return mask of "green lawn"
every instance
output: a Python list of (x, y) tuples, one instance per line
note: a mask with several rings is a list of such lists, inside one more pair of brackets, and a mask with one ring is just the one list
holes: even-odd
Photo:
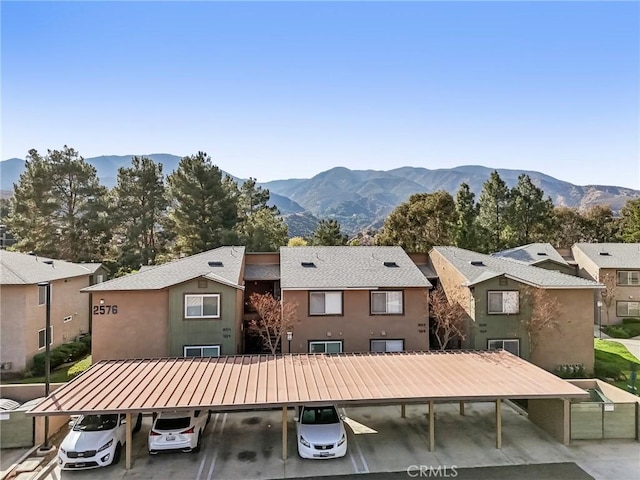
[[(68, 381), (71, 379), (68, 375), (68, 370), (74, 366), (68, 364), (52, 371), (50, 377), (50, 383), (63, 383)], [(45, 376), (34, 376), (16, 380), (8, 380), (1, 382), (4, 384), (20, 384), (45, 383)], [(85, 360), (88, 358), (90, 359), (91, 355), (77, 361), (76, 364)]]
[[(631, 362), (640, 366), (640, 361), (633, 356), (624, 345), (612, 340), (608, 340), (594, 339), (596, 368), (600, 365), (609, 369), (620, 370), (627, 379), (620, 379), (611, 383), (627, 392), (630, 381), (631, 371)], [(636, 391), (640, 393), (640, 379), (637, 379), (635, 383)]]

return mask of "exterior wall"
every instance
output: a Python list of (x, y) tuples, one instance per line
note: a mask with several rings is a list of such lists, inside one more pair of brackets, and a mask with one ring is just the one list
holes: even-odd
[(280, 264), (280, 256), (279, 252), (252, 253), (247, 252), (245, 255), (245, 265), (261, 265)]
[[(197, 279), (169, 288), (168, 308), (169, 312), (169, 356), (184, 356), (184, 345), (220, 345), (220, 355), (233, 355), (237, 353), (237, 347), (240, 342), (238, 331), (241, 322), (242, 308), (238, 309), (242, 302), (242, 291), (236, 288), (206, 280), (206, 287), (200, 287), (198, 283), (204, 279)], [(220, 294), (220, 318), (214, 319), (184, 319), (184, 294)]]
[(528, 419), (551, 435), (555, 439), (565, 445), (570, 444), (570, 405), (569, 401), (562, 399), (528, 399)]
[(370, 290), (343, 290), (343, 316), (309, 316), (309, 291), (283, 290), (283, 301), (296, 303), (299, 322), (293, 327), (294, 336), (291, 345), (291, 353), (304, 353), (309, 351), (309, 341), (343, 341), (343, 352), (370, 352), (370, 340), (404, 340), (404, 351), (420, 351), (429, 349), (428, 328), (428, 289), (418, 288), (404, 289), (404, 315), (370, 315)]
[[(38, 331), (45, 328), (46, 318), (46, 305), (38, 305), (38, 285), (30, 285), (10, 286), (4, 285), (1, 292), (2, 334), (1, 362), (12, 362), (11, 371), (20, 371), (31, 367), (34, 355), (45, 348), (38, 349)], [(78, 335), (89, 332), (89, 301), (87, 295), (78, 290), (89, 285), (89, 275), (51, 281), (51, 302), (52, 348), (75, 339)], [(71, 317), (70, 321), (64, 322), (64, 317)]]
[(599, 273), (600, 277), (600, 281), (608, 275), (616, 281), (615, 297), (608, 308), (605, 304), (602, 307), (601, 320), (603, 325), (608, 324), (620, 324), (625, 316), (618, 316), (616, 305), (617, 301), (631, 301), (640, 302), (640, 285), (630, 286), (617, 285), (617, 272), (620, 270), (625, 270), (623, 267), (619, 269), (601, 269)]
[(112, 291), (96, 292), (92, 295), (93, 307), (99, 308), (101, 300), (105, 301), (103, 305), (117, 306), (117, 313), (101, 314), (93, 314), (92, 354), (94, 363), (101, 360), (110, 359), (165, 357), (169, 355), (168, 340), (169, 336), (168, 319), (168, 290), (147, 290), (145, 291)]
[(26, 317), (26, 289), (34, 286), (10, 285), (2, 285), (0, 288), (0, 324), (1, 332), (0, 363), (11, 362), (11, 369), (7, 371), (23, 371), (26, 367), (27, 357), (25, 349), (26, 331), (23, 325)]

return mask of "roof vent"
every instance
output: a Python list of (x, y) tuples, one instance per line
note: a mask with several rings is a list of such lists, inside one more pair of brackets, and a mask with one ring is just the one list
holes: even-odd
[(605, 256), (610, 256), (610, 253), (606, 251), (602, 251), (598, 253), (600, 254), (598, 255)]
[(540, 256), (548, 256), (546, 252), (537, 252), (537, 255)]
[(314, 262), (301, 262), (301, 266), (307, 268), (315, 268), (316, 266)]
[(474, 266), (484, 266), (484, 263), (480, 260), (471, 260), (469, 263)]
[(385, 261), (384, 264), (385, 267), (399, 267), (399, 266), (396, 262), (392, 261)]
[(221, 261), (209, 261), (208, 264), (211, 267), (221, 267), (223, 266), (223, 262)]

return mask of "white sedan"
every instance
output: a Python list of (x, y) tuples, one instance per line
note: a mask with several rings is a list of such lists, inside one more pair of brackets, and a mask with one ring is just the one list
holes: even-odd
[(307, 406), (299, 407), (298, 416), (295, 418), (298, 450), (300, 457), (310, 459), (323, 459), (343, 457), (347, 450), (347, 438), (342, 417), (338, 413), (336, 407), (332, 405), (326, 406)]
[(154, 416), (154, 422), (149, 432), (148, 441), (148, 449), (150, 454), (154, 455), (162, 451), (170, 451), (197, 452), (200, 448), (202, 435), (207, 424), (210, 418), (210, 412), (197, 411), (166, 412), (162, 412)]

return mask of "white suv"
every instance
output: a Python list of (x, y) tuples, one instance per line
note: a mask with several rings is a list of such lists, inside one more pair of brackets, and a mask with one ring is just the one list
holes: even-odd
[(197, 452), (200, 448), (202, 435), (206, 426), (210, 420), (211, 412), (196, 411), (168, 412), (162, 412), (158, 414), (154, 414), (154, 422), (149, 432), (148, 441), (148, 449), (150, 454), (154, 455), (162, 451), (170, 451)]
[[(96, 468), (118, 463), (126, 437), (125, 414), (98, 414), (80, 416), (71, 424), (71, 430), (64, 439), (58, 451), (58, 463), (62, 470), (74, 470)], [(133, 429), (134, 433), (140, 429), (143, 415), (138, 414), (137, 421)]]

